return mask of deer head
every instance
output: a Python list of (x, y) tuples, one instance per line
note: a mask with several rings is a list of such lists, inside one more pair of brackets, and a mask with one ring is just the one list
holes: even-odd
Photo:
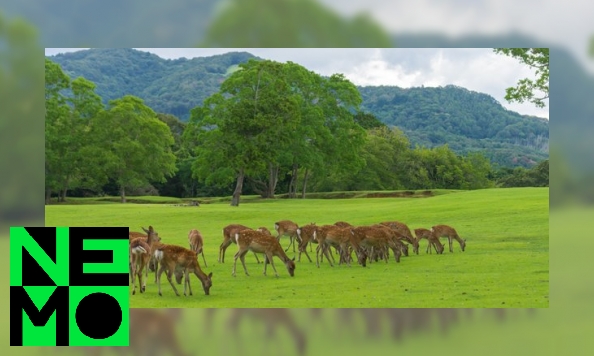
[(461, 243), (461, 248), (463, 252), (465, 251), (466, 241), (466, 239), (463, 239)]
[(286, 264), (287, 269), (291, 277), (294, 277), (294, 271), (296, 267), (294, 260), (295, 260), (295, 257), (292, 258), (294, 259), (288, 260), (287, 260), (285, 264)]
[(204, 280), (201, 280), (205, 294), (205, 295), (209, 295), (209, 291), (212, 286), (212, 277), (213, 273), (211, 271), (206, 277)]

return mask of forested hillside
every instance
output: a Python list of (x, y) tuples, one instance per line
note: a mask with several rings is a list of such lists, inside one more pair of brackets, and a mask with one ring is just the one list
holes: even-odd
[[(481, 151), (496, 165), (511, 167), (521, 166), (529, 167), (548, 157), (548, 120), (524, 116), (506, 109), (491, 96), (454, 86), (404, 89), (397, 87), (381, 86), (377, 87), (358, 87), (363, 100), (361, 110), (375, 116), (385, 124), (397, 126), (404, 131), (413, 146), (436, 147), (447, 143), (454, 152), (460, 154)], [(171, 114), (186, 122), (189, 118), (191, 109), (202, 104), (206, 98), (219, 90), (220, 85), (238, 64), (257, 57), (245, 52), (232, 52), (221, 55), (188, 59), (167, 60), (150, 53), (129, 49), (94, 49), (48, 57), (61, 66), (66, 74), (72, 78), (82, 76), (96, 84), (96, 91), (105, 103), (128, 94), (139, 97), (156, 112)]]

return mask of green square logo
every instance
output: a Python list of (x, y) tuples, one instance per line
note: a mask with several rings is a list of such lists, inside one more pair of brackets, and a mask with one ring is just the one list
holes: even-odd
[(10, 227), (10, 346), (129, 346), (129, 281), (128, 259), (129, 241), (127, 227), (31, 227)]

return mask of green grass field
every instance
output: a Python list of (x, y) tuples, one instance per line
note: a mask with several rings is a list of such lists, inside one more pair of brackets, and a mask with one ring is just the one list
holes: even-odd
[[(163, 298), (158, 296), (153, 273), (149, 274), (147, 293), (131, 296), (131, 306), (137, 308), (164, 308), (169, 307), (198, 308), (273, 307), (277, 308), (404, 307), (434, 307), (545, 308), (549, 306), (549, 247), (548, 188), (515, 188), (465, 191), (425, 198), (380, 198), (269, 200), (245, 203), (233, 208), (227, 203), (204, 204), (199, 207), (183, 207), (164, 204), (124, 204), (54, 205), (46, 206), (46, 226), (129, 226), (134, 232), (151, 225), (158, 231), (164, 242), (186, 246), (189, 229), (198, 228), (205, 238), (207, 268), (199, 256), (199, 262), (206, 273), (213, 272), (213, 285), (210, 296), (205, 296), (198, 279), (192, 276), (193, 296), (176, 297), (164, 275), (162, 279)], [(263, 225), (273, 231), (274, 221), (289, 219), (299, 224), (314, 222), (320, 225), (343, 220), (359, 226), (387, 220), (397, 220), (407, 223), (411, 229), (446, 223), (456, 228), (461, 237), (467, 239), (467, 249), (463, 253), (455, 241), (453, 254), (446, 249), (443, 255), (425, 254), (426, 241), (421, 242), (420, 254), (402, 258), (398, 265), (393, 258), (387, 263), (373, 263), (364, 268), (359, 265), (330, 267), (327, 262), (315, 267), (315, 245), (311, 263), (303, 255), (292, 279), (279, 259), (274, 259), (280, 277), (276, 279), (269, 265), (268, 276), (262, 276), (263, 264), (257, 264), (252, 253), (246, 254), (246, 264), (251, 276), (245, 276), (239, 260), (235, 279), (231, 274), (236, 245), (228, 247), (224, 265), (217, 261), (223, 226), (232, 223), (240, 223), (255, 228)], [(283, 238), (281, 242), (286, 248), (289, 239)], [(182, 293), (183, 284), (177, 288)]]

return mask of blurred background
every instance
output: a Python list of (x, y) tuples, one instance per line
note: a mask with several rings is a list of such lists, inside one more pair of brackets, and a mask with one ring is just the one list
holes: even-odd
[[(506, 319), (496, 319), (496, 312), (479, 310), (471, 315), (459, 310), (460, 317), (447, 334), (439, 333), (438, 311), (429, 312), (428, 327), (412, 332), (415, 318), (385, 313), (372, 335), (366, 332), (363, 312), (359, 311), (342, 323), (338, 310), (325, 310), (318, 316), (306, 310), (292, 310), (284, 317), (295, 322), (295, 328), (287, 329), (256, 314), (237, 314), (232, 310), (220, 310), (211, 314), (214, 335), (208, 338), (201, 328), (208, 326), (208, 313), (202, 310), (188, 310), (174, 318), (164, 311), (153, 311), (165, 319), (150, 319), (162, 325), (174, 319), (183, 353), (195, 355), (221, 352), (240, 353), (238, 344), (229, 341), (227, 321), (247, 320), (237, 328), (241, 340), (255, 353), (282, 354), (298, 353), (298, 343), (294, 337), (302, 331), (308, 341), (304, 352), (314, 354), (326, 347), (349, 354), (407, 348), (430, 351), (432, 347), (448, 354), (537, 351), (542, 354), (582, 354), (594, 349), (592, 337), (594, 308), (591, 303), (594, 287), (588, 272), (592, 270), (592, 259), (587, 253), (594, 244), (590, 234), (594, 220), (594, 140), (594, 99), (594, 23), (591, 19), (594, 3), (584, 1), (442, 0), (422, 0), (411, 2), (375, 0), (171, 0), (167, 2), (152, 0), (89, 0), (85, 1), (65, 0), (15, 0), (2, 2), (0, 10), (0, 234), (3, 250), (8, 251), (8, 226), (43, 226), (44, 213), (44, 122), (43, 49), (47, 47), (288, 47), (550, 47), (551, 90), (550, 116), (550, 188), (550, 308), (530, 315), (525, 311), (509, 312)], [(407, 320), (402, 339), (392, 338), (389, 325), (394, 318)], [(10, 349), (10, 354), (39, 354), (43, 349)], [(2, 327), (3, 347), (8, 344), (8, 323)], [(139, 347), (122, 350), (105, 350), (105, 354), (135, 350), (145, 355)], [(264, 325), (278, 325), (279, 332), (272, 336)], [(8, 272), (2, 276), (2, 286), (8, 286)], [(275, 339), (266, 350), (268, 337)], [(3, 261), (7, 271), (9, 261), (6, 257)], [(371, 338), (375, 332), (381, 341)]]

